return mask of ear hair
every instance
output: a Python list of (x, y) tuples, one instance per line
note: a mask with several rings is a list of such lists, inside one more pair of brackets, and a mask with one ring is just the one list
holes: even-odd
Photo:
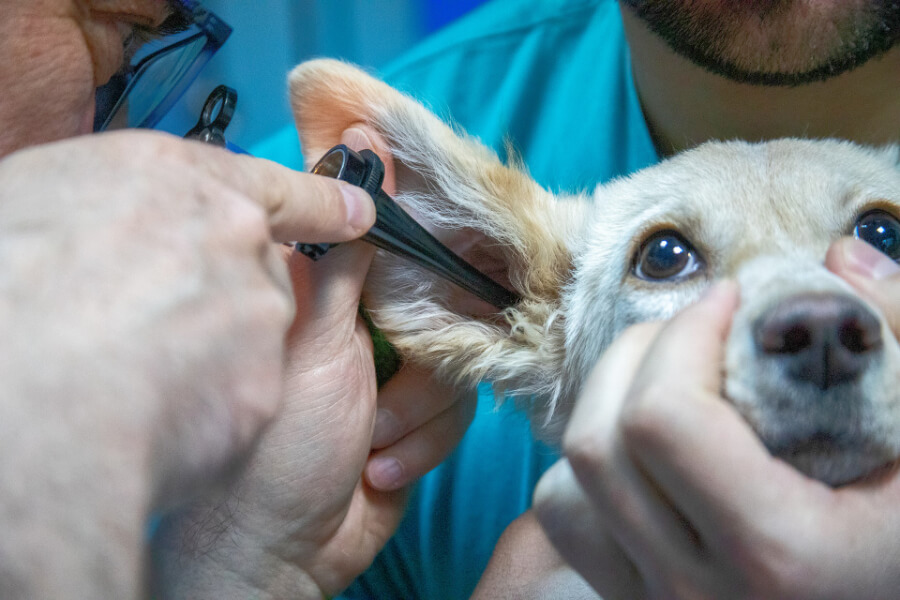
[(395, 161), (397, 192), (394, 198), (426, 225), (446, 230), (474, 229), (498, 247), (509, 270), (510, 284), (524, 299), (505, 312), (479, 317), (462, 314), (449, 305), (451, 285), (400, 259), (380, 252), (373, 265), (363, 296), (373, 321), (407, 360), (435, 369), (440, 377), (471, 386), (484, 379), (514, 395), (547, 398), (547, 417), (559, 398), (564, 343), (560, 293), (571, 272), (570, 244), (581, 221), (582, 202), (561, 202), (540, 187), (520, 168), (504, 166), (493, 152), (469, 136), (455, 132), (416, 101), (350, 65), (332, 60), (317, 60), (299, 65), (290, 75), (291, 97), (306, 159), (311, 163), (339, 140), (343, 130), (356, 123), (365, 122), (383, 136)]

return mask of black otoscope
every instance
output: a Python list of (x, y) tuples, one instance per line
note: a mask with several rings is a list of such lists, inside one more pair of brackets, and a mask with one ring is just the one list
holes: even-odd
[[(341, 144), (330, 149), (313, 168), (311, 172), (344, 181), (362, 188), (373, 197), (376, 209), (376, 223), (361, 239), (396, 255), (405, 257), (459, 286), (498, 308), (506, 308), (518, 302), (519, 296), (501, 286), (455, 254), (430, 234), (383, 191), (384, 165), (373, 151), (366, 149), (358, 153)], [(327, 244), (312, 244), (296, 243), (296, 249), (315, 261), (332, 246)]]
[[(362, 188), (372, 196), (376, 209), (376, 223), (361, 239), (389, 252), (406, 258), (459, 286), (496, 307), (503, 309), (515, 304), (521, 299), (517, 294), (504, 288), (458, 256), (431, 235), (383, 191), (384, 165), (374, 152), (367, 149), (358, 153), (341, 144), (328, 151), (312, 169), (313, 173), (341, 180)], [(198, 125), (185, 136), (228, 148), (233, 151), (246, 153), (225, 140), (224, 131), (230, 122), (237, 99), (236, 91), (220, 85), (205, 102)], [(334, 244), (308, 244), (299, 242), (295, 244), (295, 249), (315, 261), (325, 254)]]

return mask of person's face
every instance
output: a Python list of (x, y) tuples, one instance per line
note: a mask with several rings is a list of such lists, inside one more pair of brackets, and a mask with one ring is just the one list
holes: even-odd
[(885, 52), (900, 41), (900, 3), (895, 0), (621, 0), (675, 51), (710, 71), (741, 82), (771, 85), (794, 85), (825, 79), (851, 69)]
[(166, 0), (2, 0), (0, 6), (0, 78), (3, 100), (0, 104), (0, 156), (26, 146), (92, 132), (95, 89), (106, 82), (122, 66), (124, 42), (137, 27), (150, 29), (159, 25), (170, 14)]

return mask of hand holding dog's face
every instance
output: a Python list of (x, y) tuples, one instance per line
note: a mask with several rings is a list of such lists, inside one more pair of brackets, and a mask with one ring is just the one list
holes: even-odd
[[(542, 478), (535, 493), (534, 507), (547, 535), (572, 567), (604, 597), (729, 598), (891, 598), (900, 584), (894, 567), (900, 522), (896, 508), (900, 492), (898, 471), (833, 489), (807, 477), (770, 455), (734, 408), (719, 398), (724, 375), (719, 371), (736, 301), (726, 288), (689, 307), (665, 323), (642, 323), (627, 329), (606, 352), (587, 380), (565, 437), (565, 456)], [(840, 265), (835, 254), (855, 254), (863, 244), (844, 238), (829, 250), (829, 267), (864, 288), (877, 280)], [(900, 293), (899, 273), (880, 282), (896, 300)], [(895, 299), (879, 306), (898, 315)]]

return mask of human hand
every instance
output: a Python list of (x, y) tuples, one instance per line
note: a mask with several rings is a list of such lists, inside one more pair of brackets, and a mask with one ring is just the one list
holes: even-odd
[(269, 231), (280, 240), (340, 241), (361, 235), (375, 218), (371, 200), (348, 186), (162, 134), (132, 131), (77, 139), (15, 153), (0, 163), (0, 321), (4, 348), (0, 356), (0, 455), (6, 459), (2, 471), (3, 574), (1, 588), (17, 596), (130, 597), (140, 591), (145, 520), (149, 512), (173, 507), (224, 481), (277, 410), (281, 398), (285, 334), (293, 314), (286, 271)]
[(900, 265), (883, 253), (866, 243), (851, 237), (845, 237), (832, 244), (826, 256), (826, 267), (852, 285), (862, 297), (874, 304), (884, 315), (895, 336), (900, 337)]
[(736, 302), (735, 289), (722, 286), (665, 324), (643, 324), (630, 329), (610, 348), (587, 381), (564, 440), (565, 457), (542, 478), (535, 495), (535, 512), (560, 554), (607, 600), (621, 598), (887, 598), (895, 596), (900, 582), (895, 566), (900, 536), (900, 477), (897, 470), (834, 490), (770, 456), (748, 425), (719, 395), (724, 340)]
[[(237, 484), (225, 498), (214, 498), (165, 520), (155, 541), (156, 585), (161, 596), (244, 597), (262, 592), (274, 597), (317, 597), (336, 594), (366, 568), (397, 526), (404, 506), (404, 484), (441, 460), (455, 440), (444, 431), (464, 431), (470, 409), (455, 410), (455, 394), (423, 372), (405, 367), (376, 394), (371, 340), (358, 312), (358, 301), (374, 248), (366, 244), (352, 243), (333, 249), (315, 264), (294, 253), (289, 259), (298, 314), (288, 337), (288, 373), (283, 410), (265, 435)], [(399, 478), (393, 476), (381, 492), (362, 477), (372, 446), (382, 448), (371, 460), (391, 460), (402, 466)], [(389, 166), (391, 160), (379, 135), (366, 127), (354, 127), (345, 132), (341, 141), (354, 149), (373, 148)], [(393, 184), (393, 171), (388, 165), (384, 186), (390, 194)], [(376, 419), (376, 409), (391, 412)]]

